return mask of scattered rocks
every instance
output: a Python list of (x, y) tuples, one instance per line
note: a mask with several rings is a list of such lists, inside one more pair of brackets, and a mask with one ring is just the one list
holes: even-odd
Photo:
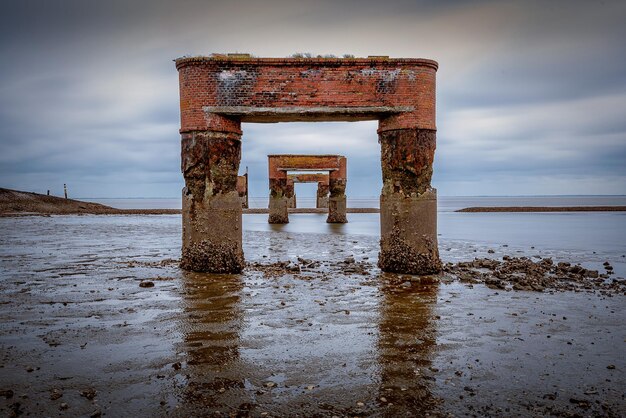
[(578, 264), (574, 265), (567, 262), (560, 262), (555, 264), (551, 258), (538, 258), (536, 262), (527, 257), (521, 257), (503, 256), (502, 261), (496, 259), (478, 258), (471, 261), (445, 264), (444, 271), (462, 282), (469, 283), (483, 283), (490, 288), (504, 290), (543, 291), (547, 289), (563, 291), (567, 290), (578, 291), (583, 290), (590, 291), (599, 290), (605, 292), (626, 294), (626, 281), (620, 280), (607, 281), (608, 275), (602, 275), (596, 270), (589, 270)]
[(89, 389), (82, 390), (80, 393), (81, 396), (84, 397), (89, 400), (93, 400), (96, 396), (97, 393), (95, 389), (93, 388), (87, 388)]

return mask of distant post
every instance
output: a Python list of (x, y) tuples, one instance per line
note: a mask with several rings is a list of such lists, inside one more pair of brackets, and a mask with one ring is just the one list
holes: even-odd
[(64, 195), (66, 200), (68, 198), (67, 191), (67, 187), (65, 183), (64, 186)]
[(48, 188), (47, 193), (48, 197), (50, 195), (50, 191)]

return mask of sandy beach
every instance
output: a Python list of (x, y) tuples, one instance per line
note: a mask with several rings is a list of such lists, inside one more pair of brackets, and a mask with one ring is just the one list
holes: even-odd
[(122, 416), (379, 416), (420, 415), (623, 416), (626, 412), (624, 397), (624, 284), (621, 259), (588, 265), (591, 254), (525, 250), (512, 245), (483, 245), (441, 237), (442, 260), (447, 263), (444, 275), (423, 277), (382, 273), (376, 266), (378, 238), (366, 235), (245, 230), (244, 249), (248, 265), (242, 275), (215, 275), (183, 272), (178, 266), (180, 251), (180, 218), (176, 215), (148, 216), (81, 216), (2, 218), (0, 295), (1, 335), (0, 411), (5, 415)]

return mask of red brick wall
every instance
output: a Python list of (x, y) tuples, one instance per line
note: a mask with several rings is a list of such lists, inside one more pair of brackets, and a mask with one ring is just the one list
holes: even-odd
[(361, 107), (384, 106), (388, 107), (411, 106), (416, 110), (398, 115), (382, 118), (379, 130), (410, 128), (435, 129), (435, 78), (437, 62), (420, 59), (397, 59), (375, 58), (369, 59), (240, 58), (214, 57), (181, 58), (175, 62), (179, 71), (181, 122), (181, 132), (207, 129), (234, 132), (241, 132), (238, 119), (206, 114), (203, 110), (203, 106), (235, 106), (272, 108), (289, 107)]
[(294, 155), (284, 154), (280, 155), (268, 155), (268, 173), (270, 179), (287, 178), (287, 173), (280, 168), (286, 168), (298, 170), (323, 170), (334, 169), (330, 173), (331, 177), (344, 178), (347, 176), (347, 167), (346, 158), (342, 156), (332, 155)]

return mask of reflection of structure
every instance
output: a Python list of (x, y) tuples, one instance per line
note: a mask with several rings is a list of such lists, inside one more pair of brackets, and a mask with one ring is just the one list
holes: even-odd
[(333, 223), (347, 223), (345, 190), (347, 179), (347, 161), (345, 157), (337, 155), (268, 155), (268, 161), (270, 196), (269, 211), (269, 223), (288, 223), (288, 210), (291, 201), (295, 205), (294, 180), (296, 176), (289, 178), (288, 171), (328, 171), (328, 188), (330, 195), (328, 202), (329, 214), (326, 222)]
[(248, 201), (248, 172), (247, 167), (245, 174), (237, 177), (237, 181), (236, 188), (238, 194), (241, 200), (242, 208), (249, 208)]
[[(436, 273), (442, 270), (437, 246), (436, 215), (436, 191), (430, 186), (436, 139), (435, 110), (435, 77), (438, 65), (435, 61), (420, 59), (391, 59), (383, 56), (363, 58), (254, 58), (244, 54), (181, 58), (175, 61), (179, 74), (181, 125), (181, 167), (185, 180), (183, 195), (183, 240), (181, 266), (189, 271), (238, 272), (243, 269), (241, 202), (235, 187), (241, 154), (241, 122), (336, 121), (378, 120), (383, 184), (380, 201), (381, 213), (381, 249), (378, 263), (382, 270), (418, 274)], [(344, 194), (334, 189), (331, 173), (328, 222), (343, 222), (341, 205), (346, 205), (337, 196)], [(270, 208), (276, 222), (287, 222), (286, 202), (281, 202), (286, 186), (279, 181), (275, 190), (281, 199), (271, 199), (278, 207)]]
[(244, 313), (241, 308), (241, 293), (244, 285), (239, 277), (231, 277), (227, 280), (210, 275), (202, 275), (194, 273), (185, 273), (182, 278), (184, 323), (180, 327), (183, 339), (180, 351), (186, 353), (186, 369), (182, 370), (189, 380), (182, 391), (181, 413), (188, 408), (189, 412), (183, 416), (194, 416), (199, 408), (204, 409), (208, 406), (219, 405), (222, 401), (219, 396), (222, 390), (236, 391), (239, 397), (245, 397), (244, 384), (238, 365), (240, 361), (240, 336)]
[(422, 416), (436, 407), (437, 403), (431, 392), (433, 378), (431, 370), (433, 351), (436, 345), (436, 330), (433, 318), (433, 309), (437, 300), (437, 285), (416, 285), (406, 288), (393, 284), (385, 283), (383, 278), (380, 321), (379, 326), (379, 365), (381, 376), (379, 399), (385, 399), (380, 405), (385, 407), (385, 416), (393, 417), (402, 416)]
[[(329, 180), (329, 175), (322, 173), (307, 173), (305, 174), (288, 174), (287, 179), (287, 188), (293, 188), (296, 183), (317, 183), (316, 204), (316, 208), (328, 208)], [(288, 202), (288, 208), (297, 208), (297, 202), (295, 188), (294, 188), (292, 197)]]

